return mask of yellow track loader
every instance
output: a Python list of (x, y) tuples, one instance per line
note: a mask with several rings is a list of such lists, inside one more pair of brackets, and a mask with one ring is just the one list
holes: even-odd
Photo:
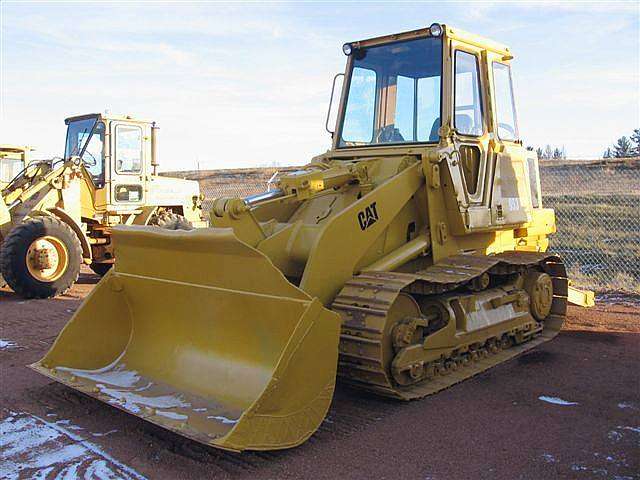
[[(78, 277), (81, 263), (87, 263), (97, 274), (104, 275), (113, 264), (114, 254), (110, 229), (116, 225), (153, 225), (172, 229), (206, 225), (201, 219), (200, 196), (197, 182), (157, 176), (157, 127), (155, 123), (114, 115), (89, 114), (66, 119), (67, 133), (64, 159), (31, 162), (10, 178), (0, 188), (0, 274), (15, 292), (27, 298), (44, 298), (62, 294), (71, 287)], [(0, 155), (12, 153), (7, 149), (0, 149)]]
[(319, 427), (329, 407), (337, 378), (358, 388), (395, 399), (417, 399), (450, 386), (555, 336), (564, 321), (569, 283), (561, 258), (545, 252), (555, 227), (554, 211), (542, 207), (537, 157), (523, 147), (517, 125), (510, 66), (513, 56), (507, 47), (447, 26), (433, 23), (429, 28), (344, 44), (347, 62), (332, 149), (299, 170), (279, 176), (275, 189), (249, 198), (216, 198), (209, 216), (213, 228), (174, 233), (139, 226), (113, 229), (118, 261), (76, 312), (45, 357), (31, 368), (57, 381), (160, 426), (214, 447), (236, 451), (280, 449), (300, 445)]

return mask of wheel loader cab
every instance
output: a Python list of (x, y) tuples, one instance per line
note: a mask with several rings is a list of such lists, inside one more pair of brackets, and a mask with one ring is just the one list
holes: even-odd
[(121, 211), (139, 208), (145, 201), (145, 183), (146, 175), (150, 174), (152, 149), (149, 141), (152, 127), (150, 123), (134, 120), (129, 117), (110, 117), (98, 114), (92, 114), (67, 119), (67, 138), (65, 152), (65, 158), (76, 156), (80, 157), (90, 177), (93, 188), (87, 193), (91, 195), (94, 208), (101, 211), (108, 210)]

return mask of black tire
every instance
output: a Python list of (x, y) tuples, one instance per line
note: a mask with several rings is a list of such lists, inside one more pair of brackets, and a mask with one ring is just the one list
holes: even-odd
[(150, 225), (169, 230), (193, 230), (193, 225), (183, 216), (170, 211), (163, 211), (153, 215), (148, 223)]
[[(16, 293), (25, 298), (48, 298), (63, 294), (75, 283), (78, 278), (82, 259), (82, 251), (80, 242), (74, 231), (65, 223), (54, 217), (36, 217), (16, 226), (5, 239), (0, 252), (0, 271), (6, 282)], [(52, 237), (66, 247), (66, 267), (51, 281), (44, 281), (33, 276), (27, 265), (27, 253), (32, 243), (43, 237)]]
[(91, 262), (90, 267), (93, 271), (93, 272), (102, 277), (103, 276), (110, 270), (113, 265), (113, 263), (92, 263)]

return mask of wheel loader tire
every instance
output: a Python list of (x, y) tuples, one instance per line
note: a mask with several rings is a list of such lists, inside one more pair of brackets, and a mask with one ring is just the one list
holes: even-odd
[(184, 216), (168, 211), (164, 211), (153, 215), (148, 224), (148, 225), (155, 226), (169, 230), (193, 230), (193, 225)]
[(113, 264), (111, 263), (91, 263), (90, 266), (93, 272), (102, 277), (103, 276), (110, 270)]
[(0, 271), (6, 282), (16, 293), (25, 298), (48, 298), (63, 294), (78, 280), (82, 256), (81, 244), (74, 231), (65, 223), (54, 217), (37, 217), (16, 226), (5, 239), (0, 254)]

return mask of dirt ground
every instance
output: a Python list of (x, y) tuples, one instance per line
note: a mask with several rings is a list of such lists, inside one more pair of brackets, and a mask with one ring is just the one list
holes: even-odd
[(317, 433), (302, 447), (280, 452), (232, 454), (204, 447), (154, 426), (48, 380), (24, 366), (41, 358), (98, 278), (86, 271), (69, 294), (54, 300), (23, 300), (0, 288), (0, 478), (116, 478), (137, 479), (244, 478), (465, 479), (469, 478), (514, 479), (640, 479), (640, 307), (637, 300), (611, 296), (591, 310), (571, 307), (565, 328), (556, 339), (478, 376), (431, 397), (409, 404), (377, 398), (339, 385), (329, 415)]

